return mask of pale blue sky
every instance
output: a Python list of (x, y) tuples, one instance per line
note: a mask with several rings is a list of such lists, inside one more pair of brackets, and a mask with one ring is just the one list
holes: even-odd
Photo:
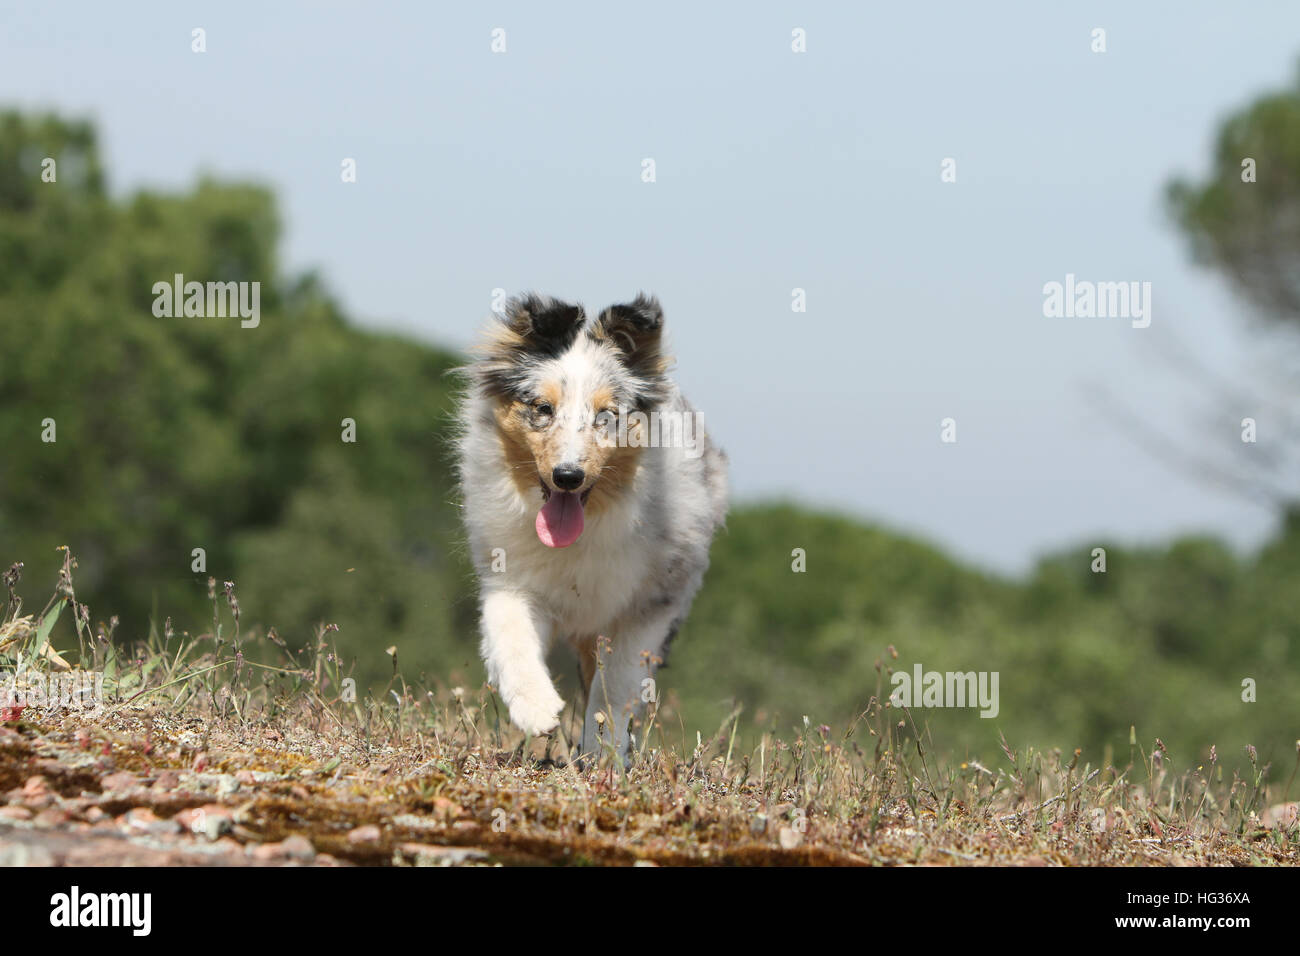
[[(190, 187), (201, 172), (266, 182), (281, 196), (288, 268), (318, 268), (350, 313), (364, 323), (462, 347), (488, 314), (492, 289), (538, 289), (598, 307), (648, 289), (662, 298), (680, 365), (679, 378), (732, 458), (734, 490), (742, 501), (785, 494), (922, 534), (969, 559), (1015, 571), (1046, 550), (1103, 536), (1137, 542), (1208, 529), (1249, 547), (1273, 527), (1269, 512), (1196, 483), (1151, 457), (1098, 409), (1101, 383), (1181, 441), (1197, 435), (1201, 397), (1158, 361), (1169, 334), (1233, 378), (1256, 374), (1240, 307), (1216, 278), (1195, 269), (1160, 208), (1161, 186), (1173, 172), (1203, 173), (1218, 120), (1257, 94), (1291, 82), (1300, 50), (1300, 8), (1292, 3), (817, 4), (484, 4), (465, 11), (428, 4), (226, 3), (8, 4), (0, 13), (0, 102), (96, 118), (114, 190)], [(1135, 331), (1124, 320), (1044, 319), (1041, 287), (1072, 272), (1082, 279), (1151, 281), (1153, 326)], [(958, 444), (940, 444), (939, 421), (957, 418)], [(341, 158), (357, 158), (359, 182), (340, 183)], [(807, 289), (808, 314), (791, 314), (791, 288)], [(807, 29), (808, 53), (790, 52), (792, 28)], [(190, 30), (207, 29), (207, 53), (190, 52)], [(492, 28), (506, 29), (508, 53), (490, 52)], [(958, 182), (939, 181), (943, 158), (957, 159)], [(1107, 53), (1090, 52), (1092, 28), (1107, 30)], [(641, 183), (642, 158), (656, 159), (658, 182)]]

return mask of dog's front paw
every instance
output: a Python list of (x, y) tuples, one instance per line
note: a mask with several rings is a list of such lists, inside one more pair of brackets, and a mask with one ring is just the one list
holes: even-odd
[(547, 733), (558, 726), (560, 714), (565, 703), (549, 684), (543, 688), (536, 688), (529, 692), (521, 692), (508, 702), (511, 721), (527, 734), (535, 736)]

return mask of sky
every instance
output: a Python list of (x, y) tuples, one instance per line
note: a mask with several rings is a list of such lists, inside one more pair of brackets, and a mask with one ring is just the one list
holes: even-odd
[[(1218, 123), (1260, 94), (1292, 84), (1300, 57), (1300, 6), (1290, 3), (968, 3), (482, 4), (447, 10), (442, 4), (228, 3), (9, 3), (0, 8), (0, 104), (95, 119), (113, 192), (190, 189), (201, 175), (268, 184), (282, 203), (285, 270), (315, 270), (358, 323), (461, 349), (490, 318), (494, 290), (543, 292), (585, 303), (589, 313), (647, 290), (663, 302), (680, 383), (731, 460), (736, 501), (789, 498), (919, 535), (982, 567), (1018, 574), (1045, 552), (1104, 540), (1151, 545), (1181, 534), (1214, 533), (1243, 550), (1258, 546), (1277, 525), (1268, 507), (1212, 486), (1138, 437), (1126, 420), (1193, 454), (1224, 438), (1210, 419), (1260, 418), (1260, 443), (1268, 442), (1267, 408), (1219, 408), (1202, 384), (1170, 367), (1169, 354), (1185, 349), (1226, 381), (1249, 386), (1268, 371), (1267, 355), (1241, 303), (1219, 277), (1194, 265), (1161, 200), (1171, 176), (1205, 176)], [(1043, 287), (1070, 274), (1081, 280), (1151, 282), (1151, 326), (1139, 329), (1123, 318), (1046, 318)], [(940, 441), (945, 418), (956, 421), (956, 442)], [(342, 182), (342, 161), (356, 160), (356, 182)], [(792, 311), (792, 289), (805, 290), (806, 312)], [(792, 51), (793, 30), (805, 30), (807, 52)], [(206, 52), (193, 52), (193, 29), (205, 31)], [(955, 160), (956, 181), (942, 181), (944, 160)], [(1096, 28), (1105, 30), (1105, 53), (1092, 51)]]

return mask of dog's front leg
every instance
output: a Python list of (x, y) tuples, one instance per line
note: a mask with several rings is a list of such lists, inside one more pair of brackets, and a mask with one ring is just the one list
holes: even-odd
[(598, 758), (612, 751), (621, 758), (626, 757), (630, 747), (629, 723), (641, 715), (650, 696), (647, 680), (652, 678), (662, 658), (664, 645), (681, 613), (674, 609), (667, 613), (656, 614), (651, 620), (617, 628), (608, 642), (608, 653), (603, 646), (605, 639), (597, 640), (597, 665), (588, 696), (580, 753)]
[(482, 601), (482, 634), (481, 653), (487, 666), (489, 682), (496, 687), (509, 710), (511, 721), (527, 734), (536, 735), (548, 732), (557, 726), (563, 705), (546, 668), (544, 657), (551, 624), (524, 593), (497, 588), (487, 593)]

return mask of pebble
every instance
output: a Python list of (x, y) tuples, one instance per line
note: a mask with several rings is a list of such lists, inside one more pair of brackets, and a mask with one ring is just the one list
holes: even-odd
[(138, 807), (130, 810), (122, 817), (129, 830), (157, 835), (175, 834), (181, 832), (182, 826), (176, 819), (161, 819), (150, 809), (146, 807)]
[(121, 792), (133, 790), (139, 784), (139, 778), (133, 773), (126, 771), (121, 771), (108, 774), (101, 778), (101, 787), (105, 793)]
[(68, 823), (71, 819), (71, 814), (62, 808), (51, 807), (41, 811), (35, 817), (33, 822), (37, 827), (48, 828), (57, 827)]
[(250, 854), (253, 859), (265, 862), (270, 862), (282, 860), (295, 860), (301, 862), (310, 862), (316, 858), (315, 848), (307, 838), (294, 834), (279, 842), (266, 843), (252, 849)]
[(49, 789), (45, 777), (38, 775), (28, 778), (22, 788), (21, 793), (24, 801), (41, 798), (49, 795)]
[(347, 836), (348, 843), (356, 844), (378, 842), (381, 836), (380, 828), (376, 825), (371, 824), (357, 827), (350, 831)]
[(485, 851), (470, 847), (458, 847), (407, 842), (400, 845), (400, 849), (403, 854), (414, 858), (416, 865), (453, 865), (472, 860), (486, 859), (488, 855)]

